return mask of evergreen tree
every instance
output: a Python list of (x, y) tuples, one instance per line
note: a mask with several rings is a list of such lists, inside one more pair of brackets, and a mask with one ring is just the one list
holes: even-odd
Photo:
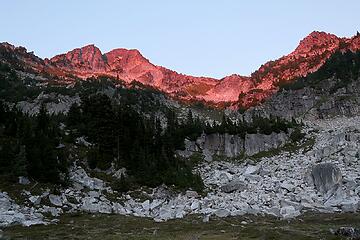
[(27, 141), (26, 150), (26, 156), (29, 162), (28, 167), (28, 172), (30, 176), (40, 181), (45, 182), (50, 182), (57, 183), (60, 181), (59, 174), (59, 165), (62, 165), (58, 161), (57, 151), (56, 148), (59, 144), (58, 137), (58, 129), (51, 121), (44, 104), (42, 104), (39, 113), (36, 118), (34, 133), (30, 137)]
[(25, 146), (21, 145), (19, 148), (19, 152), (15, 155), (12, 170), (13, 172), (11, 173), (15, 176), (26, 176), (27, 174), (27, 163)]

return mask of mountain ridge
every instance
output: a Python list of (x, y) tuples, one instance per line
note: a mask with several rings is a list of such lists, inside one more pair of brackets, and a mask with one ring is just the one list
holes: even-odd
[(66, 53), (57, 55), (49, 59), (42, 59), (37, 57), (32, 53), (27, 53), (24, 47), (15, 47), (7, 43), (1, 43), (0, 59), (6, 62), (6, 52), (11, 55), (13, 53), (19, 64), (23, 64), (39, 73), (45, 73), (53, 77), (57, 77), (60, 83), (70, 83), (76, 78), (85, 79), (90, 77), (109, 76), (129, 83), (136, 81), (155, 88), (167, 94), (176, 99), (187, 101), (201, 101), (211, 106), (236, 108), (253, 106), (261, 102), (278, 90), (277, 85), (282, 82), (291, 81), (299, 77), (303, 77), (317, 70), (337, 51), (358, 51), (360, 47), (360, 36), (356, 35), (350, 38), (341, 38), (329, 33), (314, 31), (301, 40), (295, 50), (288, 54), (283, 56), (276, 60), (267, 62), (249, 76), (243, 76), (235, 74), (219, 79), (208, 77), (196, 77), (179, 73), (161, 66), (153, 64), (136, 49), (117, 48), (103, 54), (100, 49), (93, 44), (74, 49)]

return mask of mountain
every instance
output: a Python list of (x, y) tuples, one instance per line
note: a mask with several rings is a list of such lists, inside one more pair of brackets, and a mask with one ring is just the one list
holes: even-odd
[(201, 101), (212, 106), (237, 108), (242, 107), (246, 108), (257, 104), (268, 98), (279, 89), (278, 85), (284, 82), (292, 81), (300, 77), (304, 77), (318, 70), (335, 52), (340, 51), (344, 52), (349, 50), (354, 52), (360, 49), (360, 35), (349, 38), (340, 38), (332, 34), (315, 31), (300, 41), (299, 45), (293, 52), (274, 61), (267, 62), (250, 76), (242, 76), (235, 74), (219, 79), (204, 77), (197, 77), (181, 74), (161, 66), (154, 65), (137, 50), (130, 50), (121, 48), (113, 50), (107, 53), (103, 53), (94, 45), (89, 45), (43, 60), (28, 52), (22, 47), (15, 47), (7, 43), (0, 44), (0, 60), (27, 71), (40, 74), (49, 80), (62, 84), (68, 84), (77, 79), (85, 80), (90, 77), (109, 76), (123, 81), (128, 84), (134, 81), (153, 87), (177, 99), (185, 101)]
[(337, 51), (345, 52), (349, 50), (356, 53), (360, 48), (360, 36), (358, 35), (351, 38), (340, 38), (334, 35), (323, 32), (318, 32), (314, 31), (300, 42), (297, 48), (293, 52), (274, 61), (270, 61), (263, 65), (251, 75), (251, 79), (256, 83), (253, 89), (240, 96), (238, 105), (243, 106), (247, 106), (254, 105), (259, 102), (270, 96), (279, 89), (277, 84), (292, 81), (300, 77), (305, 77), (309, 74), (315, 72)]

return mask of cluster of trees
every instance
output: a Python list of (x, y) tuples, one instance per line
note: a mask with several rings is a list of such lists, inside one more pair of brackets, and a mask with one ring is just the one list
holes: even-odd
[[(131, 104), (133, 98), (122, 98), (120, 103), (113, 104), (108, 96), (101, 94), (82, 95), (81, 105), (74, 104), (70, 109), (67, 119), (67, 126), (71, 130), (73, 137), (86, 136), (89, 142), (93, 144), (88, 153), (88, 163), (91, 168), (107, 169), (115, 162), (116, 168), (125, 167), (133, 178), (134, 182), (142, 185), (155, 186), (163, 183), (176, 185), (180, 187), (191, 187), (198, 190), (202, 188), (201, 178), (192, 172), (192, 163), (176, 157), (175, 151), (184, 148), (184, 138), (194, 140), (204, 132), (208, 134), (213, 133), (221, 133), (238, 134), (244, 137), (246, 133), (258, 133), (270, 134), (274, 132), (286, 131), (296, 123), (283, 120), (279, 118), (266, 119), (254, 116), (252, 123), (247, 123), (240, 121), (235, 122), (224, 116), (222, 122), (209, 124), (194, 116), (190, 110), (185, 120), (180, 121), (175, 112), (169, 109), (163, 109), (166, 117), (160, 118), (153, 113), (147, 116), (137, 111)], [(162, 121), (166, 120), (166, 125)]]
[[(15, 109), (11, 109), (0, 100), (0, 174), (8, 177), (12, 179), (18, 176), (27, 176), (41, 182), (61, 183), (66, 179), (67, 167), (66, 155), (64, 149), (59, 147), (60, 146), (61, 133), (55, 121), (51, 119), (43, 104), (37, 117), (30, 117)], [(60, 178), (60, 173), (63, 173), (63, 178)]]
[(88, 153), (88, 164), (92, 168), (108, 169), (114, 162), (117, 168), (124, 167), (128, 170), (132, 183), (136, 183), (140, 185), (155, 186), (164, 183), (168, 185), (175, 185), (180, 188), (185, 188), (190, 187), (196, 190), (200, 190), (204, 187), (200, 177), (192, 172), (192, 163), (176, 157), (174, 152), (183, 144), (184, 136), (183, 126), (179, 124), (175, 116), (175, 113), (169, 110), (166, 114), (167, 116), (167, 127), (162, 127), (161, 119), (152, 114), (151, 116), (145, 116), (137, 111), (124, 100), (117, 104), (112, 104), (110, 98), (103, 94), (89, 95), (83, 96), (81, 106), (73, 105), (70, 110), (68, 115), (67, 124), (71, 130), (74, 137), (84, 135), (92, 144), (91, 148)]
[(0, 62), (0, 99), (5, 100), (11, 102), (15, 102), (19, 101), (24, 100), (29, 97), (32, 98), (37, 96), (41, 92), (38, 88), (31, 86), (27, 86), (29, 79), (21, 80), (17, 75), (15, 71), (6, 64)]
[(219, 133), (221, 134), (226, 133), (234, 135), (239, 135), (244, 138), (247, 133), (252, 134), (259, 133), (268, 135), (274, 132), (278, 133), (283, 132), (287, 132), (289, 128), (292, 128), (298, 125), (294, 119), (290, 122), (278, 117), (271, 116), (268, 118), (264, 118), (260, 116), (256, 115), (252, 116), (252, 121), (248, 122), (242, 121), (239, 119), (235, 122), (224, 115), (223, 116), (221, 123), (205, 124), (204, 132), (208, 134), (215, 133)]

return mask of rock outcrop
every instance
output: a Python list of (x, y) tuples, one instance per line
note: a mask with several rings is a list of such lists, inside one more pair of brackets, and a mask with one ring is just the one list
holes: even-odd
[(340, 187), (341, 187), (342, 179), (342, 175), (340, 169), (335, 166), (334, 164), (329, 163), (325, 163), (323, 164), (319, 164), (315, 166), (312, 168), (310, 177), (311, 181), (315, 186), (317, 190), (323, 194), (333, 193), (334, 192)]
[(220, 134), (203, 134), (195, 141), (185, 140), (185, 151), (178, 151), (179, 154), (185, 157), (188, 157), (195, 153), (199, 153), (203, 155), (204, 159), (207, 161), (212, 161), (215, 156), (222, 157), (231, 158), (235, 158), (243, 156), (252, 156), (258, 153), (278, 148), (282, 146), (288, 141), (289, 137), (287, 133), (282, 132), (278, 133), (273, 133), (269, 135), (261, 134), (246, 134), (244, 139), (240, 135)]

